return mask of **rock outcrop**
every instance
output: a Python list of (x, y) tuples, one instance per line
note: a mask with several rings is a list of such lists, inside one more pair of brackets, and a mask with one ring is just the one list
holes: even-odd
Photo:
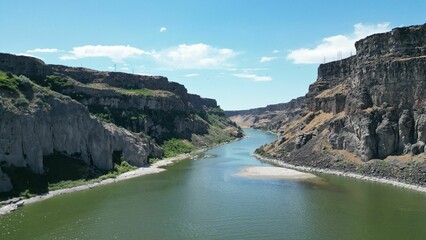
[[(354, 153), (366, 161), (373, 158), (383, 159), (391, 155), (400, 155), (409, 149), (410, 145), (423, 140), (424, 131), (422, 127), (426, 97), (426, 25), (403, 28), (397, 28), (388, 33), (372, 35), (356, 43), (357, 55), (341, 61), (320, 65), (318, 72), (318, 80), (312, 85), (307, 95), (309, 111), (322, 111), (337, 114), (341, 112), (345, 113), (345, 128), (331, 132), (341, 137), (348, 136), (341, 141), (350, 141), (354, 138), (359, 139), (359, 145), (354, 149), (339, 145), (338, 149), (348, 150)], [(326, 90), (320, 90), (327, 85)]]
[[(88, 107), (90, 112), (106, 122), (110, 122), (134, 132), (142, 132), (160, 141), (173, 137), (190, 139), (192, 134), (207, 135), (210, 124), (207, 119), (207, 114), (214, 112), (208, 109), (220, 109), (215, 100), (203, 98), (194, 94), (189, 94), (183, 85), (173, 82), (169, 82), (167, 78), (159, 76), (148, 76), (114, 72), (104, 72), (83, 68), (76, 68), (58, 65), (46, 65), (40, 59), (9, 54), (0, 54), (0, 70), (18, 75), (25, 75), (40, 85), (48, 87), (64, 95), (69, 96)], [(213, 114), (231, 126), (228, 120), (217, 114)]]
[[(12, 91), (8, 89), (1, 89), (0, 120), (0, 160), (17, 167), (28, 167), (34, 172), (39, 174), (43, 173), (43, 156), (51, 154), (55, 151), (80, 158), (88, 164), (101, 169), (111, 169), (113, 164), (112, 157), (113, 151), (123, 151), (123, 157), (136, 166), (141, 166), (147, 163), (148, 156), (161, 157), (161, 151), (159, 147), (145, 139), (140, 138), (123, 129), (111, 124), (104, 124), (94, 117), (90, 115), (86, 107), (74, 100), (36, 85), (29, 80), (22, 77), (18, 78), (12, 76), (11, 79), (21, 86), (18, 91)], [(19, 103), (13, 102), (17, 99), (21, 100)]]
[(300, 116), (305, 110), (305, 97), (299, 97), (299, 98), (292, 100), (288, 103), (284, 103), (271, 105), (261, 108), (252, 109), (248, 110), (230, 111), (225, 112), (226, 116), (239, 125), (239, 126), (249, 128), (262, 129), (275, 132), (278, 132), (281, 127), (282, 126), (292, 121)]
[[(426, 25), (421, 25), (394, 29), (390, 32), (372, 35), (355, 43), (357, 54), (349, 58), (320, 65), (318, 69), (318, 78), (310, 87), (302, 102), (289, 108), (278, 109), (271, 114), (268, 108), (227, 113), (233, 120), (248, 119), (256, 119), (249, 123), (249, 127), (257, 127), (278, 132), (280, 137), (277, 141), (262, 148), (259, 152), (297, 164), (327, 167), (337, 166), (332, 159), (345, 159), (355, 165), (375, 159), (409, 159), (408, 156), (420, 154), (420, 159), (425, 159), (424, 146), (426, 130)], [(310, 160), (301, 160), (303, 153), (312, 156)], [(343, 158), (335, 157), (340, 154)]]
[[(37, 174), (43, 174), (45, 169), (43, 158), (57, 152), (76, 158), (95, 168), (109, 170), (113, 168), (114, 154), (119, 153), (120, 157), (136, 167), (148, 163), (148, 157), (162, 158), (163, 150), (157, 144), (172, 138), (188, 139), (198, 146), (210, 146), (219, 142), (226, 141), (242, 136), (241, 130), (225, 117), (223, 111), (213, 99), (206, 99), (194, 94), (189, 94), (183, 85), (168, 81), (165, 77), (137, 75), (113, 72), (103, 72), (82, 68), (75, 68), (57, 65), (48, 65), (36, 58), (0, 53), (0, 158), (1, 166), (27, 167)], [(1, 192), (10, 190), (6, 173), (0, 172)]]

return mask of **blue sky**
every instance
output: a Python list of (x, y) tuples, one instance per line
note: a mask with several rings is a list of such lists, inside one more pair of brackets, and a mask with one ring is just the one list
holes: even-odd
[(395, 27), (426, 23), (426, 1), (361, 1), (298, 1), (246, 0), (130, 1), (78, 1), (48, 1), (0, 0), (0, 52), (32, 55), (42, 59), (47, 63), (86, 67), (106, 71), (114, 70), (131, 73), (167, 76), (171, 80), (185, 85), (189, 92), (216, 99), (223, 108), (229, 110), (253, 108), (288, 101), (306, 93), (309, 85), (315, 80), (318, 64), (354, 54), (353, 42), (369, 34), (386, 31)]

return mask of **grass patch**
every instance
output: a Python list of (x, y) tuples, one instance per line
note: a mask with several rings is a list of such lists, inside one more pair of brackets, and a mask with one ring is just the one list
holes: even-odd
[(154, 91), (150, 89), (143, 88), (141, 89), (116, 89), (117, 92), (125, 94), (135, 94), (145, 96), (152, 96), (154, 95)]
[(168, 158), (169, 157), (173, 157), (183, 153), (189, 153), (195, 150), (197, 146), (195, 146), (187, 140), (173, 138), (163, 142), (162, 147), (164, 150), (164, 157)]
[(74, 187), (82, 185), (93, 182), (97, 182), (96, 179), (90, 180), (82, 179), (78, 179), (80, 180), (67, 180), (54, 183), (49, 183), (48, 187), (49, 191), (52, 191), (61, 189)]

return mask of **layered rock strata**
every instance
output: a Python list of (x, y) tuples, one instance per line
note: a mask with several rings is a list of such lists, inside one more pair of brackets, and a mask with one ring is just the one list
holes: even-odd
[[(295, 106), (285, 107), (271, 111), (268, 108), (227, 113), (230, 118), (241, 123), (241, 119), (255, 119), (255, 121), (242, 123), (248, 123), (248, 127), (267, 129), (279, 133), (279, 140), (260, 149), (258, 152), (300, 165), (331, 167), (353, 166), (352, 172), (364, 162), (373, 163), (377, 159), (384, 160), (392, 166), (405, 165), (404, 161), (426, 159), (424, 151), (426, 128), (426, 25), (420, 25), (393, 29), (389, 32), (370, 36), (355, 43), (357, 54), (345, 59), (320, 65), (318, 69), (318, 78), (309, 88), (308, 93)], [(396, 175), (396, 170), (388, 176)], [(283, 103), (276, 106), (288, 106)]]
[[(43, 158), (56, 152), (83, 160), (87, 164), (100, 169), (109, 170), (113, 167), (113, 155), (118, 153), (122, 159), (135, 166), (141, 166), (147, 163), (149, 157), (161, 158), (164, 152), (157, 144), (172, 138), (188, 139), (198, 146), (207, 146), (242, 136), (242, 131), (226, 118), (214, 99), (206, 99), (194, 94), (189, 94), (183, 85), (168, 81), (166, 77), (138, 75), (114, 72), (102, 72), (84, 68), (75, 68), (57, 65), (48, 65), (37, 58), (0, 53), (0, 158), (1, 166), (27, 167), (36, 174), (44, 173)], [(10, 191), (7, 175), (0, 171), (1, 191)]]

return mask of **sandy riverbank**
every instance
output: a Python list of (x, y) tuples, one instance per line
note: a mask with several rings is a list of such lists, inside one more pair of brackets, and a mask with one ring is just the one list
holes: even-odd
[(266, 178), (281, 179), (302, 180), (307, 179), (316, 178), (316, 176), (310, 173), (301, 172), (293, 169), (278, 167), (251, 166), (241, 169), (243, 170), (235, 175), (242, 177), (255, 178)]
[(51, 191), (47, 193), (42, 195), (38, 195), (27, 199), (19, 199), (3, 206), (0, 209), (0, 216), (11, 212), (15, 210), (19, 207), (44, 200), (48, 199), (52, 197), (69, 193), (85, 190), (124, 180), (142, 176), (145, 175), (159, 173), (167, 170), (162, 167), (172, 164), (174, 162), (190, 158), (193, 158), (207, 150), (208, 149), (200, 149), (190, 153), (186, 154), (182, 154), (178, 156), (160, 160), (155, 163), (145, 167), (141, 167), (137, 169), (124, 173), (120, 175), (115, 178), (106, 179), (99, 182), (84, 184), (79, 186)]
[(253, 153), (252, 155), (261, 160), (267, 162), (286, 168), (289, 168), (301, 171), (312, 172), (331, 174), (359, 179), (369, 181), (381, 183), (388, 184), (395, 186), (426, 193), (426, 187), (412, 184), (403, 183), (393, 179), (388, 179), (373, 177), (368, 176), (349, 172), (344, 172), (335, 170), (325, 169), (310, 167), (298, 166), (286, 163), (276, 159), (268, 158), (261, 156), (257, 154)]

